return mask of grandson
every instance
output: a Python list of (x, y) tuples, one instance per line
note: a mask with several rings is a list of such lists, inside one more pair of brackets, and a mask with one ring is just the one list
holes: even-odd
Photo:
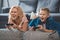
[(42, 31), (47, 32), (53, 32), (55, 30), (59, 32), (60, 32), (60, 24), (55, 21), (50, 15), (49, 13), (50, 13), (49, 9), (47, 8), (44, 8), (40, 9), (40, 10), (38, 14), (39, 16), (36, 18), (31, 20), (31, 22), (29, 24), (29, 30), (33, 30), (37, 28)]

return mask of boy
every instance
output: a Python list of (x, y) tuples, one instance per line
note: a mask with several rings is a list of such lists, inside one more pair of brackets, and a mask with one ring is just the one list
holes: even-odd
[(29, 30), (33, 30), (37, 28), (42, 31), (47, 32), (53, 32), (55, 30), (59, 32), (60, 32), (60, 24), (54, 21), (54, 20), (51, 16), (50, 18), (49, 9), (47, 8), (43, 8), (39, 11), (38, 15), (40, 16), (35, 19), (32, 19), (30, 23), (29, 24)]
[[(54, 19), (52, 17), (50, 17), (50, 14), (49, 14), (50, 12), (48, 8), (43, 8), (39, 11), (38, 16), (37, 18), (31, 20), (28, 26), (29, 26), (29, 30), (35, 30), (35, 29), (39, 29), (40, 31), (37, 33), (35, 31), (32, 31), (32, 33), (30, 31), (29, 32), (26, 32), (27, 35), (26, 35), (27, 37), (29, 36), (27, 36), (28, 35), (28, 33), (33, 35), (30, 35), (29, 37), (32, 36), (32, 38), (38, 40), (39, 39), (39, 40), (60, 40), (59, 38), (59, 35), (58, 34), (60, 32), (60, 24), (54, 21)], [(39, 36), (35, 36), (35, 35), (39, 35)], [(55, 31), (55, 30), (57, 30)], [(56, 31), (58, 31), (56, 32)], [(57, 33), (58, 32), (58, 33)], [(28, 38), (27, 39), (28, 39)]]

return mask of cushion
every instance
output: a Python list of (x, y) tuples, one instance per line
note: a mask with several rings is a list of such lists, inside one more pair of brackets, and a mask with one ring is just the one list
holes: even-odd
[(59, 12), (58, 4), (59, 0), (38, 0), (38, 3), (36, 12), (38, 12), (40, 8), (44, 8), (45, 7), (50, 9), (50, 12)]
[(34, 13), (37, 5), (37, 3), (36, 5), (37, 1), (38, 0), (21, 0), (20, 3), (20, 5), (24, 12), (29, 13), (33, 11)]
[(12, 30), (4, 29), (0, 29), (0, 40), (22, 40), (23, 38), (23, 34), (22, 36), (23, 32), (16, 30)]

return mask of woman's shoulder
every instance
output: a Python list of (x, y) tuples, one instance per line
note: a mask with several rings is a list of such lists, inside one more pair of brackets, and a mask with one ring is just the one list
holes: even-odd
[(23, 22), (28, 22), (28, 20), (25, 14), (24, 15), (22, 19), (23, 20), (25, 21)]

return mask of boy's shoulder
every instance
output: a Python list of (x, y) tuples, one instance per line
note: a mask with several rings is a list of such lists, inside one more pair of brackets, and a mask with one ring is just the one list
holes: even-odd
[(47, 21), (54, 21), (54, 18), (50, 16), (50, 17), (47, 18)]

